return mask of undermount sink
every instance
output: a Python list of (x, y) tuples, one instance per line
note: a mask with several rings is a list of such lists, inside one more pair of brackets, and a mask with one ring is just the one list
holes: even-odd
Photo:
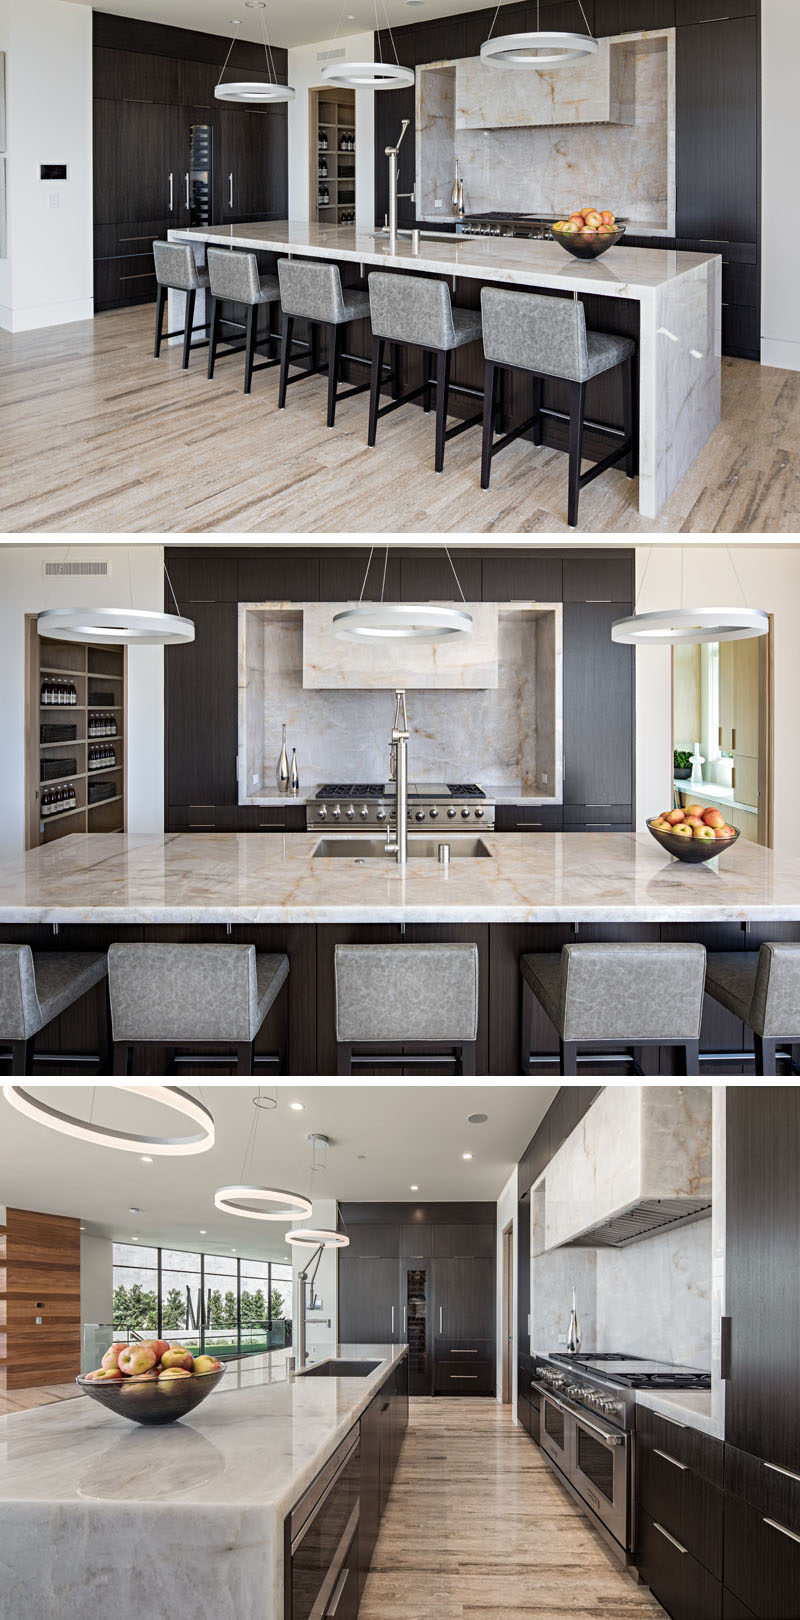
[[(441, 837), (433, 838), (408, 834), (408, 859), (437, 859), (439, 845), (443, 843), (449, 845), (451, 859), (469, 857), (491, 857), (492, 852), (480, 837), (458, 834), (449, 834), (443, 829)], [(394, 855), (387, 855), (385, 849), (385, 836), (350, 836), (343, 834), (321, 839), (313, 852), (314, 858), (335, 858), (362, 861), (366, 859), (381, 859), (394, 862)]]
[(350, 1360), (333, 1358), (319, 1364), (311, 1365), (299, 1370), (297, 1376), (308, 1377), (368, 1377), (380, 1364), (380, 1360)]

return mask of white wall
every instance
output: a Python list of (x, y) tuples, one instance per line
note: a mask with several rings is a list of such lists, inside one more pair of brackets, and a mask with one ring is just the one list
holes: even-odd
[[(53, 607), (113, 605), (157, 609), (163, 605), (163, 546), (141, 545), (130, 547), (130, 577), (128, 547), (109, 542), (107, 546), (54, 546), (32, 542), (0, 546), (0, 690), (4, 696), (0, 710), (0, 750), (5, 764), (0, 779), (0, 860), (23, 852), (25, 835), (25, 615)], [(159, 645), (128, 649), (127, 831), (136, 834), (157, 834), (164, 831), (163, 761), (164, 753), (164, 651)], [(70, 561), (106, 557), (111, 561), (112, 574), (107, 579), (43, 578), (43, 560), (64, 559), (68, 551)]]
[(84, 1233), (81, 1237), (81, 1315), (83, 1323), (111, 1324), (113, 1317), (113, 1249), (111, 1239), (91, 1236)]
[[(796, 853), (796, 808), (800, 800), (800, 751), (798, 747), (797, 696), (800, 686), (800, 546), (762, 543), (733, 547), (731, 553), (748, 605), (773, 614), (774, 720), (774, 849), (787, 855)], [(636, 649), (637, 826), (672, 801), (671, 722), (671, 663), (669, 646)], [(743, 605), (740, 589), (724, 548), (693, 543), (684, 548), (684, 603), (692, 606)], [(677, 546), (636, 547), (637, 612), (647, 612), (681, 605), (681, 549)]]
[(503, 1346), (505, 1330), (503, 1304), (503, 1278), (504, 1230), (512, 1221), (512, 1274), (511, 1283), (514, 1301), (511, 1355), (511, 1402), (513, 1415), (516, 1421), (517, 1397), (517, 1358), (518, 1338), (517, 1315), (518, 1236), (518, 1169), (516, 1165), (497, 1202), (497, 1245), (496, 1266), (497, 1288), (496, 1313), (496, 1345), (497, 1349), (496, 1398), (502, 1403)]
[[(320, 71), (325, 62), (318, 59), (322, 53), (344, 49), (348, 61), (371, 61), (374, 55), (373, 36), (371, 32), (289, 49), (288, 55), (288, 81), (296, 91), (295, 98), (288, 107), (289, 219), (300, 221), (309, 220), (309, 91), (324, 85)], [(374, 226), (374, 99), (376, 93), (392, 94), (388, 91), (356, 90), (356, 225), (368, 230)]]
[(800, 55), (800, 7), (797, 0), (762, 0), (761, 17), (762, 59), (762, 364), (800, 371), (800, 303), (797, 296), (797, 262), (800, 251), (800, 218), (790, 202), (796, 188), (798, 119), (797, 106), (797, 62)]
[[(338, 1342), (338, 1249), (326, 1249), (322, 1255), (314, 1284), (314, 1295), (321, 1300), (322, 1309), (313, 1315), (307, 1311), (306, 1340), (308, 1354), (313, 1360), (314, 1350), (323, 1348), (327, 1351)], [(315, 1199), (311, 1215), (295, 1224), (317, 1229), (336, 1230), (338, 1223), (338, 1208), (336, 1199)], [(297, 1347), (299, 1336), (297, 1325), (301, 1308), (300, 1289), (297, 1279), (301, 1270), (311, 1265), (314, 1251), (297, 1247), (292, 1250), (292, 1265), (294, 1281), (293, 1298), (293, 1346)], [(310, 1292), (306, 1287), (306, 1301)]]
[[(7, 123), (8, 258), (0, 261), (0, 326), (16, 332), (90, 318), (93, 312), (92, 181), (92, 8), (59, 0), (0, 0), (0, 50), (6, 51)], [(39, 179), (40, 163), (67, 162), (69, 170), (68, 182), (44, 183)]]

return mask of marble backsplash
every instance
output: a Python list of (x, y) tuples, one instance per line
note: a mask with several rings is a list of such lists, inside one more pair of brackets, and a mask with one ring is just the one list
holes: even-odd
[[(430, 689), (411, 691), (408, 698), (410, 779), (423, 781), (479, 781), (514, 786), (559, 799), (561, 791), (562, 729), (561, 680), (561, 608), (539, 615), (520, 602), (518, 610), (500, 613), (498, 625), (498, 686), (482, 690)], [(280, 748), (282, 723), (286, 721), (288, 748), (296, 747), (302, 788), (324, 781), (382, 781), (389, 777), (389, 740), (395, 704), (392, 689), (311, 689), (303, 687), (303, 610), (274, 603), (240, 608), (239, 695), (240, 798), (245, 799), (274, 789), (274, 774)]]

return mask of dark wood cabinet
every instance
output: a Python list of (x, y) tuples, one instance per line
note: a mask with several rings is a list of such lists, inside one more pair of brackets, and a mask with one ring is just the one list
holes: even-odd
[[(756, 16), (733, 16), (729, 0), (723, 0), (728, 20), (703, 22), (678, 29), (676, 53), (676, 136), (677, 236), (754, 243), (759, 239), (759, 176), (760, 154), (759, 105), (759, 25)], [(678, 21), (691, 22), (693, 18), (679, 15)]]
[(722, 1443), (684, 1426), (680, 1427), (642, 1408), (637, 1408), (636, 1449), (637, 1500), (639, 1508), (671, 1535), (717, 1580), (722, 1579), (723, 1545)]
[(800, 1285), (794, 1258), (800, 1250), (800, 1090), (761, 1086), (727, 1089), (726, 1309), (731, 1321), (730, 1369), (726, 1390), (726, 1439), (731, 1446), (773, 1465), (800, 1473), (800, 1387), (797, 1376), (797, 1346), (800, 1341)]
[(285, 217), (288, 211), (287, 172), (287, 121), (285, 108), (264, 112), (238, 107), (225, 106), (220, 111), (217, 144), (218, 157), (215, 170), (216, 216), (224, 222), (241, 222), (251, 218)]
[(421, 552), (400, 556), (400, 601), (424, 602), (436, 600), (460, 601), (459, 585), (467, 602), (479, 602), (481, 598), (481, 561), (478, 555), (451, 553), (453, 564), (452, 568), (443, 549), (436, 548), (433, 552)]
[(567, 601), (564, 606), (564, 677), (563, 704), (565, 747), (564, 772), (564, 804), (585, 807), (587, 821), (600, 824), (608, 819), (602, 811), (613, 805), (632, 804), (634, 799), (634, 663), (632, 647), (615, 644), (611, 639), (612, 623), (630, 613), (630, 600), (613, 602)]
[(467, 1346), (474, 1338), (493, 1343), (495, 1331), (495, 1263), (493, 1258), (468, 1258), (436, 1259), (433, 1266), (434, 1288), (434, 1331), (437, 1360), (439, 1347), (462, 1341)]
[(720, 1584), (663, 1525), (651, 1518), (647, 1512), (639, 1514), (636, 1562), (641, 1577), (647, 1583), (673, 1620), (722, 1620), (722, 1589)]
[(495, 827), (497, 832), (550, 832), (561, 831), (563, 827), (563, 809), (561, 805), (548, 806), (517, 804), (513, 805), (497, 804), (495, 812)]
[(759, 11), (760, 0), (675, 0), (675, 20), (678, 25), (701, 23), (757, 15)]
[(543, 602), (561, 602), (563, 586), (563, 562), (559, 556), (542, 552), (535, 556), (526, 556), (520, 553), (485, 557), (482, 564), (482, 600), (486, 602), (505, 602), (517, 600)]
[(194, 642), (165, 650), (166, 721), (165, 725), (166, 805), (206, 804), (220, 806), (237, 804), (236, 752), (238, 687), (237, 672), (237, 609), (234, 603), (195, 603), (190, 610), (196, 633)]
[[(378, 600), (382, 591), (387, 600), (398, 600), (400, 591), (400, 561), (396, 552), (390, 551), (387, 560), (385, 548), (375, 547), (371, 562), (369, 550), (352, 550), (324, 545), (319, 558), (319, 598), (321, 602), (358, 600), (363, 592), (365, 600)], [(386, 575), (384, 583), (384, 567), (386, 563)]]
[(354, 1256), (344, 1249), (339, 1256), (339, 1310), (340, 1338), (347, 1343), (396, 1343), (400, 1341), (402, 1320), (400, 1296), (400, 1267), (397, 1259)]
[(94, 101), (94, 220), (97, 225), (124, 220), (145, 221), (163, 218), (170, 229), (180, 224), (183, 155), (181, 139), (182, 119), (177, 107), (130, 100), (115, 101), (102, 99)]
[(237, 602), (238, 588), (238, 564), (235, 555), (213, 548), (185, 548), (167, 547), (165, 554), (165, 566), (168, 578), (165, 588), (165, 605), (169, 611), (175, 611), (171, 596), (174, 590), (181, 611), (197, 603), (216, 604)]
[(800, 1534), (739, 1498), (727, 1494), (725, 1506), (725, 1585), (734, 1596), (740, 1599), (758, 1620), (797, 1620), (800, 1588)]
[(288, 802), (279, 806), (239, 805), (236, 830), (244, 832), (278, 833), (289, 832), (302, 832), (306, 830), (306, 816), (305, 805)]
[(595, 33), (598, 38), (628, 32), (675, 27), (676, 17), (676, 0), (595, 0)]
[(319, 587), (319, 562), (316, 555), (299, 550), (280, 550), (274, 548), (263, 551), (256, 549), (238, 560), (237, 588), (238, 600), (242, 602), (259, 601), (317, 601)]
[(367, 1221), (349, 1222), (343, 1220), (342, 1224), (350, 1240), (346, 1253), (347, 1258), (375, 1257), (397, 1259), (400, 1255), (400, 1223), (396, 1221), (374, 1222)]
[(635, 560), (633, 551), (623, 555), (566, 556), (563, 563), (563, 602), (630, 604), (633, 600), (635, 585)]
[(466, 1223), (437, 1224), (433, 1228), (433, 1256), (441, 1258), (453, 1258), (494, 1257), (496, 1245), (496, 1231), (494, 1225)]
[[(537, 8), (537, 0), (527, 0), (526, 11), (526, 28), (531, 31), (537, 27), (539, 18), (543, 29), (583, 34), (595, 32), (595, 0), (541, 0)], [(503, 31), (508, 31), (504, 24)], [(500, 21), (503, 15), (501, 11)]]
[(524, 0), (517, 0), (517, 4), (506, 1), (498, 13), (496, 6), (468, 14), (465, 18), (465, 56), (479, 56), (481, 44), (489, 37), (491, 29), (492, 37), (526, 31), (528, 24), (528, 15), (529, 7)]
[(178, 105), (180, 98), (180, 63), (175, 59), (144, 51), (124, 51), (95, 45), (93, 56), (93, 94), (95, 99), (104, 99), (117, 104), (121, 102), (159, 103)]

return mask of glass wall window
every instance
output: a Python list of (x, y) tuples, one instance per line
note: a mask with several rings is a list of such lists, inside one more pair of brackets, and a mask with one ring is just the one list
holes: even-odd
[(274, 1263), (271, 1266), (271, 1290), (270, 1297), (271, 1333), (273, 1345), (292, 1344), (292, 1312), (293, 1288), (292, 1269), (290, 1265)]
[(269, 1349), (269, 1263), (242, 1259), (240, 1266), (240, 1308), (242, 1348), (252, 1351)]
[(113, 1244), (113, 1328), (126, 1338), (130, 1332), (158, 1332), (158, 1249), (134, 1244)]
[(236, 1258), (204, 1255), (204, 1288), (205, 1310), (204, 1350), (221, 1358), (239, 1353), (238, 1280), (238, 1263)]
[(182, 1343), (196, 1355), (205, 1350), (222, 1358), (279, 1347), (292, 1343), (292, 1271), (289, 1265), (177, 1250), (116, 1243), (113, 1247), (114, 1331), (120, 1338), (148, 1335)]
[(161, 1249), (161, 1336), (183, 1344), (194, 1354), (201, 1354), (202, 1291), (202, 1256), (198, 1253), (168, 1249)]

